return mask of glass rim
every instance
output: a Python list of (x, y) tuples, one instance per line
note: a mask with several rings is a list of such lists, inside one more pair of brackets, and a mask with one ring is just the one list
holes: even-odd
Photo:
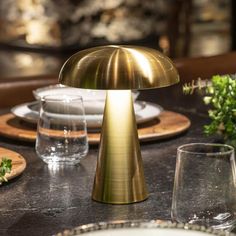
[[(231, 146), (227, 144), (215, 143), (187, 143), (189, 144), (184, 144), (178, 147), (177, 150), (179, 152), (191, 154), (204, 155), (208, 154), (207, 155), (209, 156), (216, 155), (220, 156), (221, 155), (231, 154), (234, 153), (234, 148)], [(225, 147), (229, 149), (225, 151), (211, 152), (203, 152), (191, 151), (185, 150), (182, 148), (193, 146), (195, 145), (208, 146), (221, 147)]]
[(81, 95), (71, 95), (65, 94), (61, 93), (63, 94), (46, 95), (41, 98), (41, 102), (46, 102), (44, 101), (53, 102), (60, 102), (71, 101), (75, 101), (79, 100), (83, 102), (83, 99)]

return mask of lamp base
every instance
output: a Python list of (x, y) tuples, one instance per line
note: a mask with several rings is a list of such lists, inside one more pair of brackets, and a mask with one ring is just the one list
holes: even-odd
[(92, 196), (93, 200), (105, 203), (118, 204), (127, 204), (145, 200), (148, 196), (145, 182), (141, 155), (136, 122), (131, 91), (129, 90), (108, 90), (107, 94), (103, 120), (97, 166)]

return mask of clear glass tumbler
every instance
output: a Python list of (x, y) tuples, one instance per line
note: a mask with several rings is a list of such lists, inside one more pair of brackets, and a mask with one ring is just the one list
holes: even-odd
[(60, 164), (73, 165), (79, 163), (82, 158), (88, 153), (88, 147), (87, 128), (82, 97), (75, 95), (65, 95), (48, 95), (42, 98), (37, 130), (36, 146), (35, 147), (37, 155), (45, 162), (49, 164), (56, 165)]
[(217, 229), (230, 229), (235, 223), (236, 197), (236, 174), (234, 150), (233, 147), (222, 144), (215, 144), (193, 143), (180, 146), (177, 151), (177, 156), (175, 176), (172, 203), (172, 219), (178, 222), (185, 223), (190, 223), (213, 227)]

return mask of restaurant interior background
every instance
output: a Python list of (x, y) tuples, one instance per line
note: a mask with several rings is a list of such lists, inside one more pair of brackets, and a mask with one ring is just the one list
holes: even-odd
[(136, 0), (107, 0), (103, 1), (89, 0), (78, 1), (68, 0), (5, 0), (0, 2), (0, 57), (1, 79), (23, 76), (29, 76), (49, 74), (58, 74), (60, 68), (65, 59), (76, 51), (93, 46), (108, 44), (134, 44), (152, 47), (161, 50), (172, 58), (208, 56), (216, 55), (228, 52), (235, 48), (234, 21), (234, 12), (235, 4), (233, 0), (149, 0), (144, 1)]
[[(217, 74), (235, 74), (236, 49), (235, 19), (236, 1), (232, 0), (0, 0), (0, 114), (2, 118), (0, 125), (0, 145), (23, 156), (27, 165), (23, 174), (1, 186), (0, 191), (1, 200), (0, 207), (0, 235), (34, 236), (53, 235), (63, 230), (90, 223), (123, 220), (170, 220), (177, 150), (181, 145), (194, 142), (209, 143), (215, 142), (215, 136), (206, 136), (203, 132), (203, 127), (210, 122), (202, 94), (198, 90), (192, 95), (183, 95), (182, 84), (200, 78), (205, 79)], [(141, 111), (150, 106), (163, 113), (159, 117), (139, 125), (143, 133), (141, 148), (144, 165), (144, 172), (150, 194), (148, 200), (138, 204), (118, 205), (101, 204), (91, 200), (91, 193), (94, 178), (99, 139), (90, 145), (88, 154), (78, 168), (58, 169), (48, 168), (36, 154), (35, 145), (39, 103), (32, 91), (58, 82), (59, 71), (66, 59), (76, 51), (89, 47), (107, 44), (135, 44), (159, 49), (172, 58), (180, 75), (180, 83), (164, 88), (139, 91), (138, 102), (142, 102)], [(38, 106), (35, 110), (31, 109), (36, 116), (35, 124), (24, 122), (13, 114), (12, 110), (16, 105), (28, 109), (35, 101)], [(194, 173), (189, 179), (191, 185), (196, 178)], [(99, 137), (97, 130), (89, 137)], [(145, 113), (153, 116), (153, 110)], [(205, 171), (208, 175), (213, 179), (211, 172)], [(220, 209), (215, 206), (209, 204), (212, 209)], [(225, 184), (226, 188), (232, 190), (230, 185)], [(199, 197), (196, 202), (205, 202)], [(117, 121), (117, 130), (121, 127)], [(191, 204), (184, 204), (190, 209)], [(208, 216), (213, 216), (212, 214), (207, 211)]]

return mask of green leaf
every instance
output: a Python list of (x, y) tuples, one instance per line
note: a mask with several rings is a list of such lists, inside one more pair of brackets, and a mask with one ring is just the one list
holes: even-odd
[[(203, 89), (205, 94), (203, 98), (204, 103), (209, 106), (208, 115), (211, 120), (210, 124), (204, 126), (204, 133), (207, 135), (220, 134), (227, 143), (231, 143), (236, 145), (236, 75), (214, 75), (209, 82), (199, 81), (193, 82), (190, 84), (185, 85), (185, 91), (190, 91), (192, 94), (194, 90), (199, 89), (197, 90)], [(202, 86), (203, 83), (206, 86)]]
[(5, 176), (6, 174), (11, 172), (12, 166), (12, 160), (5, 157), (3, 157), (1, 162), (0, 165), (0, 183), (5, 182), (7, 182), (7, 180)]

